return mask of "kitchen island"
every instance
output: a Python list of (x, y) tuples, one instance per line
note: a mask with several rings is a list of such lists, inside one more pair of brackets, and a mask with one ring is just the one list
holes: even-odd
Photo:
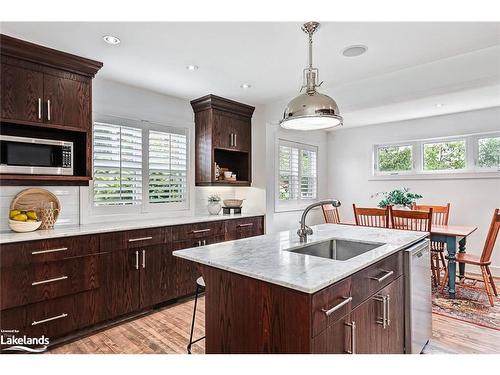
[(404, 353), (404, 292), (403, 250), (426, 239), (427, 233), (329, 224), (315, 226), (306, 243), (301, 243), (294, 230), (177, 251), (173, 255), (198, 263), (206, 285), (206, 353)]

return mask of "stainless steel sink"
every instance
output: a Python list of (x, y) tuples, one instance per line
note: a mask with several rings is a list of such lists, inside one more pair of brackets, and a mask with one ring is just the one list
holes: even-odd
[(332, 239), (334, 240), (331, 240), (306, 246), (301, 248), (286, 250), (291, 252), (337, 260), (344, 261), (360, 255), (383, 245), (383, 243), (370, 243), (353, 241)]

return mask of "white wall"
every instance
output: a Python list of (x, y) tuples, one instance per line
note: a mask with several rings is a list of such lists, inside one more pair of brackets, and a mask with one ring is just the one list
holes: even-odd
[[(450, 224), (478, 226), (478, 230), (469, 237), (467, 251), (477, 255), (481, 253), (493, 210), (500, 207), (500, 179), (403, 180), (380, 181), (371, 180), (372, 146), (379, 143), (473, 133), (500, 130), (500, 108), (487, 109), (406, 121), (360, 127), (356, 128), (335, 130), (328, 134), (328, 191), (331, 196), (340, 200), (343, 204), (340, 210), (343, 218), (353, 218), (352, 202), (363, 206), (375, 206), (379, 200), (370, 198), (373, 193), (390, 190), (399, 187), (409, 187), (412, 191), (423, 195), (422, 203), (439, 204), (451, 202)], [(494, 272), (500, 276), (500, 241), (498, 241), (493, 255)]]
[[(318, 198), (322, 199), (327, 197), (328, 190), (327, 187), (327, 165), (328, 161), (327, 148), (327, 137), (325, 131), (307, 132), (303, 132), (280, 129), (279, 123), (286, 105), (287, 101), (280, 100), (266, 106), (265, 126), (266, 132), (266, 148), (265, 152), (266, 158), (266, 229), (267, 233), (298, 228), (302, 210), (283, 212), (275, 212), (276, 171), (275, 160), (277, 139), (283, 139), (308, 144), (318, 147)], [(316, 209), (309, 214), (307, 221), (308, 224), (312, 225), (322, 223), (323, 219), (321, 211)]]

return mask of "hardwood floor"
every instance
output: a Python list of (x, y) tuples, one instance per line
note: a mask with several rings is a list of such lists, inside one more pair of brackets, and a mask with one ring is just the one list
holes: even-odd
[[(152, 313), (110, 328), (92, 335), (53, 349), (48, 353), (57, 354), (83, 354), (87, 353), (98, 354), (137, 354), (142, 353), (185, 354), (189, 336), (194, 300), (189, 300), (162, 309)], [(474, 325), (439, 315), (433, 314), (433, 336), (425, 350), (425, 354), (441, 354), (500, 353), (500, 332), (495, 330)], [(194, 338), (201, 337), (204, 333), (204, 297), (199, 300), (196, 320)], [(204, 339), (192, 346), (192, 354), (204, 354)]]

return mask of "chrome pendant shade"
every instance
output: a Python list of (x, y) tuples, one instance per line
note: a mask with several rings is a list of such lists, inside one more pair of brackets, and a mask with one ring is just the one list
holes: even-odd
[(342, 125), (343, 119), (339, 112), (338, 106), (335, 101), (327, 95), (317, 92), (316, 88), (321, 86), (322, 82), (318, 84), (319, 72), (317, 68), (313, 68), (312, 63), (312, 35), (319, 28), (319, 23), (315, 22), (308, 22), (302, 26), (302, 30), (309, 35), (309, 64), (308, 68), (304, 69), (304, 81), (300, 91), (305, 89), (305, 93), (299, 95), (290, 101), (285, 109), (283, 118), (280, 122), (281, 127), (286, 129), (301, 130), (314, 130), (327, 129)]

